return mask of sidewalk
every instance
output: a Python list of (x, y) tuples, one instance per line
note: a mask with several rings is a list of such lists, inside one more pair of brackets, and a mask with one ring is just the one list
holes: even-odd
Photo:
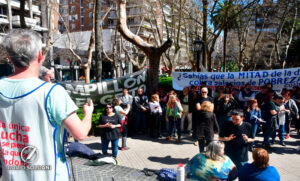
[[(199, 152), (198, 146), (195, 146), (188, 136), (183, 136), (183, 140), (182, 143), (178, 144), (173, 141), (167, 141), (164, 139), (155, 140), (144, 135), (131, 138), (128, 138), (127, 145), (131, 148), (126, 151), (118, 151), (118, 160), (120, 161), (120, 165), (133, 168), (139, 169), (141, 170), (145, 168), (154, 169), (158, 170), (162, 168), (177, 168), (177, 164), (180, 163), (186, 164), (191, 158)], [(297, 146), (300, 146), (300, 136), (296, 135), (294, 130), (292, 130), (291, 138), (285, 141), (287, 145), (284, 147), (276, 143), (273, 145), (274, 149), (269, 151), (270, 155), (270, 165), (275, 166), (277, 169), (283, 181), (297, 181), (300, 177), (300, 150), (296, 150)], [(81, 142), (92, 148), (96, 153), (101, 153), (101, 145), (99, 137), (90, 137)], [(258, 135), (257, 139), (260, 146), (262, 142), (262, 137)], [(250, 162), (252, 162), (252, 155), (250, 151), (249, 154)], [(110, 149), (108, 153), (112, 153)]]

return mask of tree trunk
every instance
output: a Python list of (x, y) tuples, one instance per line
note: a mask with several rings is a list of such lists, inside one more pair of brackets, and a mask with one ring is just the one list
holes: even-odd
[(150, 89), (149, 91), (150, 95), (154, 94), (158, 89), (158, 80), (159, 74), (160, 56), (162, 55), (155, 54), (155, 50), (153, 53), (152, 51), (152, 55), (147, 55), (149, 59), (149, 70), (148, 68), (149, 74), (149, 80), (148, 85), (150, 85)]
[(145, 53), (148, 58), (149, 62), (149, 93), (152, 94), (156, 92), (158, 87), (158, 77), (159, 73), (160, 59), (162, 55), (172, 44), (172, 40), (169, 39), (163, 44), (159, 47), (155, 47), (155, 46), (146, 42), (140, 37), (134, 34), (129, 30), (127, 25), (126, 6), (126, 0), (116, 0), (117, 4), (118, 12), (118, 29), (120, 33), (125, 39), (133, 44), (139, 48)]
[(21, 28), (25, 29), (26, 28), (27, 28), (25, 20), (26, 13), (25, 10), (25, 1), (27, 0), (20, 0), (20, 16), (19, 14), (20, 18), (20, 24)]
[(226, 26), (224, 29), (224, 33), (223, 48), (223, 72), (226, 72), (226, 50), (227, 36), (228, 30)]
[(204, 44), (203, 45), (203, 49), (202, 54), (203, 58), (202, 63), (203, 63), (205, 68), (209, 71), (211, 71), (211, 60), (210, 62), (211, 58), (208, 62), (207, 59), (207, 19), (208, 15), (207, 11), (208, 7), (208, 1), (206, 0), (202, 0), (203, 6), (203, 30), (202, 39)]
[(8, 16), (9, 26), (9, 30), (13, 29), (12, 28), (12, 13), (11, 4), (11, 0), (7, 0), (7, 8)]
[(96, 0), (95, 9), (96, 7), (95, 12), (96, 16), (95, 23), (95, 51), (96, 69), (96, 79), (99, 83), (101, 81), (102, 77), (102, 54), (101, 50), (103, 50), (102, 38), (101, 23), (101, 0)]

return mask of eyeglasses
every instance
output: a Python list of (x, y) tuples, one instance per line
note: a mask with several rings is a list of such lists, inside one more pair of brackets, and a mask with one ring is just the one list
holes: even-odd
[(203, 93), (209, 93), (207, 92), (200, 92)]
[(111, 109), (113, 107), (106, 107), (106, 109)]

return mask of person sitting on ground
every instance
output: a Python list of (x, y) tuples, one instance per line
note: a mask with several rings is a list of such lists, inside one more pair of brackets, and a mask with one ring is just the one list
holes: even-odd
[(181, 124), (181, 115), (183, 110), (181, 105), (180, 102), (178, 102), (175, 95), (170, 95), (169, 98), (169, 100), (167, 105), (166, 120), (169, 124), (169, 134), (167, 138), (167, 140), (173, 140), (175, 135), (175, 128), (176, 126), (178, 138), (176, 142), (180, 142), (181, 134), (181, 128), (180, 130)]
[(208, 145), (213, 139), (214, 138), (214, 134), (219, 132), (219, 128), (216, 117), (213, 111), (214, 109), (214, 104), (208, 101), (204, 101), (201, 105), (201, 111), (198, 112), (197, 119), (196, 134), (198, 139), (199, 149), (200, 153), (204, 151), (204, 147)]
[(99, 125), (98, 127), (102, 128), (101, 134), (101, 138), (102, 150), (103, 155), (107, 155), (109, 153), (107, 153), (109, 142), (111, 142), (112, 146), (112, 155), (115, 159), (117, 157), (118, 151), (118, 145), (119, 139), (121, 135), (120, 130), (120, 128), (122, 124), (121, 119), (118, 115), (114, 113), (113, 108), (111, 104), (107, 104), (105, 109), (104, 114), (101, 115), (99, 119)]
[(121, 125), (122, 141), (122, 147), (120, 148), (122, 151), (130, 149), (126, 146), (127, 138), (127, 123), (128, 119), (127, 116), (130, 110), (130, 104), (127, 104), (127, 106), (124, 110), (121, 106), (122, 104), (122, 100), (118, 97), (117, 97), (113, 99), (113, 103), (116, 114), (121, 118), (122, 126)]
[(253, 151), (252, 155), (253, 157), (253, 163), (249, 163), (243, 166), (241, 170), (239, 170), (239, 180), (242, 181), (280, 181), (280, 176), (278, 172), (275, 167), (271, 166), (269, 166), (269, 155), (267, 151), (265, 149), (261, 148), (257, 148)]
[(234, 164), (228, 156), (224, 155), (224, 143), (219, 141), (212, 141), (208, 146), (206, 152), (195, 155), (188, 163), (186, 167), (187, 178), (194, 179), (192, 180), (208, 181), (231, 180), (235, 180), (233, 179), (237, 178), (238, 174), (237, 170)]

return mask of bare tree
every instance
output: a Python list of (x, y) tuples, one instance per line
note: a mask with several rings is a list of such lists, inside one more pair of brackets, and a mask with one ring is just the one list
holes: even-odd
[(172, 40), (169, 39), (159, 47), (157, 47), (144, 41), (142, 38), (132, 33), (128, 28), (126, 20), (127, 20), (126, 9), (126, 0), (116, 0), (117, 4), (118, 18), (118, 29), (121, 34), (126, 40), (130, 42), (136, 46), (144, 52), (148, 58), (149, 62), (149, 76), (150, 94), (151, 94), (157, 91), (158, 85), (158, 77), (160, 61), (162, 55), (172, 44)]

